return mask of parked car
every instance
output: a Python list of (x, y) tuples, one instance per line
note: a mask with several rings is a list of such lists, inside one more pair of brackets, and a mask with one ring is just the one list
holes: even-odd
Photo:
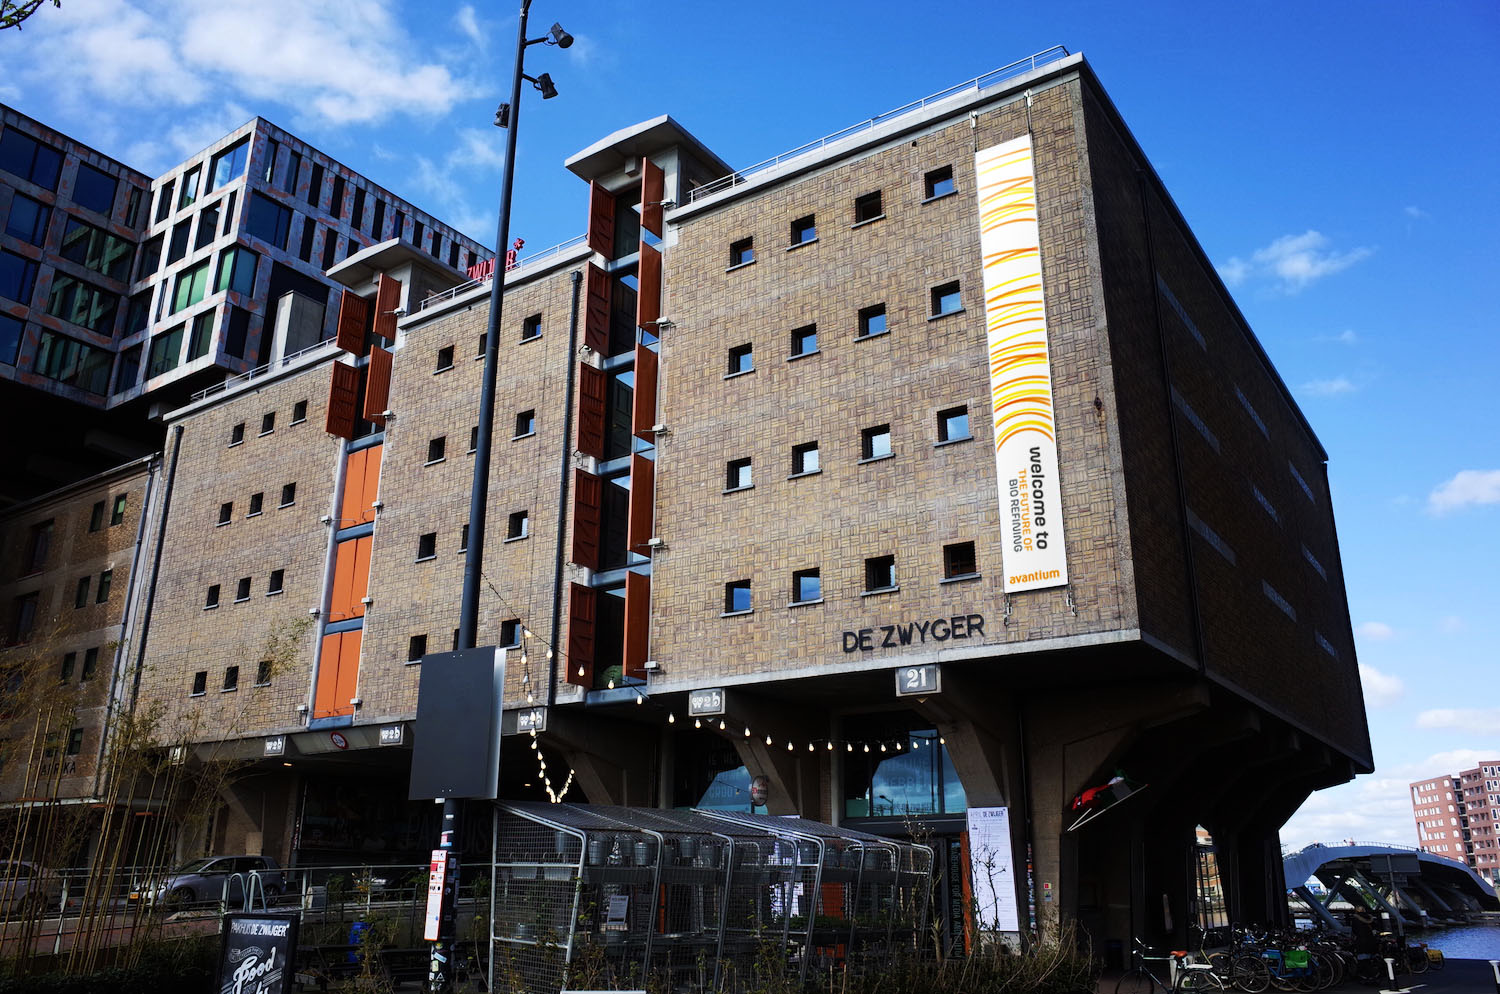
[(0, 911), (9, 916), (41, 913), (46, 910), (61, 907), (62, 879), (57, 873), (30, 862), (14, 860), (0, 862)]
[(229, 856), (205, 857), (191, 861), (161, 879), (133, 887), (129, 895), (131, 900), (155, 901), (181, 905), (218, 901), (225, 890), (225, 881), (229, 882), (228, 901), (232, 904), (242, 902), (251, 871), (258, 871), (267, 902), (273, 902), (286, 888), (286, 882), (280, 866), (270, 857), (254, 855), (234, 855)]

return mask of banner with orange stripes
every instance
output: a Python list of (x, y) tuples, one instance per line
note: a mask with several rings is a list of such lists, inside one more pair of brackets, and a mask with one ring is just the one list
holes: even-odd
[(1024, 136), (975, 153), (994, 440), (1003, 528), (1004, 589), (1008, 593), (1068, 584), (1057, 458), (1056, 432), (1041, 265), (1035, 176), (1030, 136)]

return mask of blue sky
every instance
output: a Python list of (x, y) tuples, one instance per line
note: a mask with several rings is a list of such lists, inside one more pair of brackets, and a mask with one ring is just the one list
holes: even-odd
[[(1500, 145), (1494, 99), (1500, 91), (1500, 6), (1482, 2), (911, 4), (883, 2), (732, 5), (537, 0), (531, 15), (536, 35), (558, 19), (579, 39), (571, 49), (531, 48), (527, 69), (552, 74), (561, 96), (544, 104), (533, 90), (524, 94), (513, 230), (535, 251), (581, 232), (587, 192), (561, 161), (609, 132), (666, 111), (738, 168), (1056, 44), (1086, 54), (1326, 446), (1377, 764), (1376, 774), (1313, 797), (1282, 833), (1287, 845), (1351, 837), (1415, 843), (1406, 783), (1500, 757), (1495, 564), (1500, 561), (1500, 360), (1494, 290), (1500, 283)], [(149, 173), (165, 169), (259, 113), (487, 243), (493, 243), (503, 134), (489, 122), (508, 85), (517, 7), (360, 0), (311, 4), (294, 0), (67, 0), (0, 38), (0, 99)]]

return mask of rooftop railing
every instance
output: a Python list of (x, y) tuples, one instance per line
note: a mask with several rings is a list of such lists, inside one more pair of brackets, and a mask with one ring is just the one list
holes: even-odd
[[(555, 245), (518, 258), (516, 265), (508, 271), (512, 273), (521, 271), (534, 264), (558, 255), (584, 242), (586, 235), (580, 234)], [(492, 275), (470, 280), (445, 291), (431, 295), (421, 302), (418, 309), (423, 310), (462, 295), (476, 288), (490, 283)]]
[(977, 91), (1033, 70), (1040, 66), (1066, 57), (1070, 54), (1064, 46), (1055, 46), (1048, 49), (884, 113), (878, 115), (706, 184), (690, 191), (689, 202), (696, 201), (746, 182), (752, 176), (856, 134), (870, 130), (897, 117), (918, 111), (934, 103), (971, 89)]
[(279, 359), (255, 368), (244, 373), (228, 377), (222, 382), (197, 391), (190, 396), (190, 402), (196, 402), (208, 397), (224, 392), (238, 385), (264, 375), (276, 369), (283, 368), (292, 364), (299, 359), (317, 351), (333, 345), (334, 339), (328, 338), (296, 352), (285, 355)]

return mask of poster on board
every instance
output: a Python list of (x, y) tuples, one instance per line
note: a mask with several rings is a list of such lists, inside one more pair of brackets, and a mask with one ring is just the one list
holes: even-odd
[(293, 989), (294, 968), (297, 944), (298, 916), (293, 914), (247, 913), (232, 913), (224, 916), (218, 986), (219, 994), (289, 994)]
[(1020, 932), (1016, 894), (1016, 872), (1012, 853), (1009, 816), (1007, 807), (970, 807), (967, 812), (968, 848), (976, 926), (980, 932)]

